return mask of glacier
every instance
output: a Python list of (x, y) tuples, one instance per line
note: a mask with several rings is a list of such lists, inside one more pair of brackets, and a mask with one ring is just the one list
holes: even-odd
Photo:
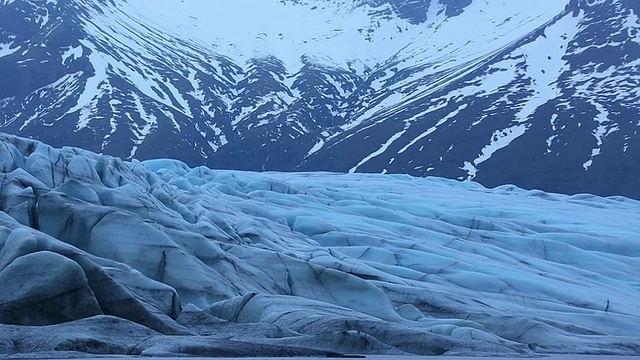
[(191, 168), (178, 160), (127, 161), (73, 147), (56, 148), (36, 141), (0, 133), (0, 356), (66, 357), (81, 354), (121, 354), (155, 356), (334, 356), (338, 354), (528, 356), (557, 353), (639, 355), (640, 347), (640, 202), (623, 197), (571, 196), (505, 186), (489, 189), (470, 181), (462, 182), (433, 177), (418, 178), (405, 175), (251, 172)]

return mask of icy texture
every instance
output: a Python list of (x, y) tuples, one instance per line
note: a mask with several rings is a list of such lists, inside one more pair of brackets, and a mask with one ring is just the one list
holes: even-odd
[(624, 198), (603, 198), (587, 195), (567, 196), (520, 189), (510, 186), (487, 190), (476, 183), (393, 175), (309, 173), (253, 173), (191, 168), (175, 160), (128, 162), (74, 148), (56, 149), (34, 141), (0, 134), (0, 299), (0, 334), (0, 353), (74, 351), (104, 354), (182, 355), (325, 355), (329, 353), (524, 355), (549, 352), (640, 354), (640, 284), (640, 203)]

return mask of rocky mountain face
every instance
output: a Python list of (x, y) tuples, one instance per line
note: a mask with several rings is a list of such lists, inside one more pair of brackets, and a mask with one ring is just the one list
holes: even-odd
[(461, 180), (472, 179), (489, 186), (511, 183), (527, 188), (568, 193), (584, 192), (640, 198), (640, 192), (633, 182), (640, 174), (639, 128), (640, 122), (640, 5), (634, 0), (540, 0), (509, 2), (473, 0), (302, 0), (236, 1), (229, 4), (199, 0), (178, 1), (40, 0), (0, 0), (0, 130), (43, 140), (57, 146), (71, 145), (126, 158), (178, 158), (190, 165), (255, 170), (366, 172), (441, 176)]

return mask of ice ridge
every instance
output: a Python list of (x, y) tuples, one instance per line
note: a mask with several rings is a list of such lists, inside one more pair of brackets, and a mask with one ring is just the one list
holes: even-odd
[(238, 356), (296, 355), (323, 356), (339, 353), (450, 355), (530, 355), (550, 353), (640, 354), (640, 291), (640, 202), (620, 197), (572, 196), (522, 190), (510, 185), (490, 190), (472, 182), (393, 175), (314, 173), (260, 173), (191, 168), (176, 160), (126, 161), (76, 148), (56, 148), (31, 140), (0, 133), (0, 355), (26, 352), (66, 354), (77, 352), (104, 354)]

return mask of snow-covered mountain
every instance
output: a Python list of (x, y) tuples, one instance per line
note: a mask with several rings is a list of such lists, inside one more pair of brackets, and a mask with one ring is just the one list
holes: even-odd
[(234, 356), (325, 356), (340, 353), (450, 355), (538, 356), (547, 353), (640, 354), (640, 241), (640, 202), (621, 197), (602, 198), (590, 195), (567, 196), (506, 186), (489, 190), (476, 183), (401, 175), (310, 173), (259, 173), (191, 168), (176, 160), (126, 161), (76, 148), (57, 149), (32, 140), (0, 134), (0, 357), (44, 358), (79, 357), (78, 353), (107, 354)]
[(442, 176), (454, 179), (473, 179), (490, 187), (511, 182), (523, 187), (570, 193), (622, 194), (640, 199), (640, 191), (633, 180), (640, 176), (640, 91), (640, 3), (635, 0), (251, 0), (222, 1), (192, 0), (0, 0), (0, 127), (2, 131), (41, 139), (57, 146), (72, 145), (125, 158), (177, 157), (192, 166), (260, 170), (327, 170), (345, 172), (383, 172)]

